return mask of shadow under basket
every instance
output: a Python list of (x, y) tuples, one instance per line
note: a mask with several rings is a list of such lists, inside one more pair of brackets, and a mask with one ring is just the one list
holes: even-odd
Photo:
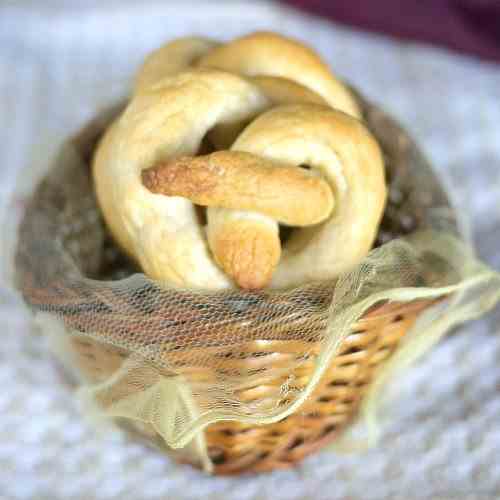
[[(116, 283), (138, 271), (116, 247), (106, 231), (94, 197), (90, 175), (90, 163), (95, 146), (104, 129), (123, 107), (118, 106), (102, 114), (71, 141), (82, 161), (68, 163), (62, 155), (35, 191), (20, 228), (16, 262), (18, 284), (27, 303), (37, 311), (47, 311), (58, 316), (74, 334), (69, 337), (77, 367), (91, 382), (103, 382), (118, 370), (127, 355), (126, 349), (101, 342), (88, 335), (100, 317), (100, 325), (122, 329), (122, 335), (133, 334), (132, 323), (143, 325), (168, 314), (151, 299), (147, 311), (139, 304), (144, 297), (160, 293), (159, 288), (151, 287), (132, 297), (115, 296), (115, 287), (105, 283)], [(235, 474), (266, 471), (290, 467), (334, 440), (356, 416), (363, 398), (379, 367), (388, 360), (421, 313), (437, 300), (425, 299), (407, 303), (385, 302), (373, 306), (354, 326), (313, 392), (298, 411), (278, 422), (266, 425), (247, 424), (234, 421), (220, 421), (205, 428), (204, 435), (208, 453), (216, 474)], [(367, 126), (378, 140), (384, 152), (389, 193), (389, 198), (376, 246), (429, 226), (433, 207), (450, 207), (447, 197), (426, 160), (404, 130), (382, 111), (359, 96)], [(201, 347), (191, 344), (188, 351), (175, 344), (177, 336), (170, 336), (170, 363), (178, 361), (176, 371), (209, 383), (223, 372), (280, 368), (291, 363), (294, 383), (299, 390), (309, 381), (318, 352), (318, 341), (313, 329), (306, 337), (300, 333), (301, 323), (295, 317), (296, 324), (278, 334), (276, 329), (260, 338), (257, 332), (225, 342), (219, 337)], [(206, 340), (212, 332), (202, 328), (203, 316), (190, 297), (177, 301), (176, 319), (185, 318), (183, 335)], [(261, 381), (254, 377), (237, 389), (237, 397), (246, 403), (272, 396), (281, 389), (283, 378), (278, 369), (276, 377)], [(259, 322), (262, 300), (275, 304), (281, 300), (249, 293), (244, 320)], [(327, 307), (333, 291), (332, 284), (316, 287), (311, 299), (311, 307)], [(132, 428), (154, 443), (159, 440), (152, 427), (120, 422), (126, 427)], [(120, 315), (112, 315), (112, 301), (121, 302)], [(88, 284), (96, 280), (105, 284), (97, 291)], [(221, 300), (217, 308), (231, 307)], [(285, 299), (293, 303), (293, 290)], [(317, 324), (318, 332), (326, 326)], [(302, 355), (302, 362), (293, 364)], [(191, 364), (181, 361), (190, 358)], [(172, 291), (180, 296), (183, 291)]]

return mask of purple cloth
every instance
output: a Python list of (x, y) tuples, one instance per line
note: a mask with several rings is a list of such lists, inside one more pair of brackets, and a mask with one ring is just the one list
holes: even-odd
[(426, 42), (432, 44), (444, 46), (457, 51), (474, 55), (500, 63), (500, 0), (283, 0), (288, 4), (330, 19), (366, 30), (390, 35), (409, 40)]

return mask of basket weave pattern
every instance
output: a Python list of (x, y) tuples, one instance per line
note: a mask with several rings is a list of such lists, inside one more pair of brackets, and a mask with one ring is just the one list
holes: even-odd
[[(350, 335), (343, 341), (338, 353), (311, 396), (301, 408), (299, 412), (273, 424), (257, 426), (235, 422), (222, 422), (211, 425), (205, 431), (209, 454), (215, 466), (215, 472), (219, 474), (238, 474), (244, 472), (261, 472), (289, 467), (330, 442), (343, 430), (357, 412), (363, 396), (369, 386), (377, 368), (394, 352), (400, 340), (417, 319), (419, 313), (429, 305), (429, 301), (416, 301), (411, 304), (387, 304), (375, 308), (358, 322)], [(268, 368), (265, 380), (250, 383), (240, 388), (237, 396), (246, 402), (271, 396), (282, 387), (284, 380), (283, 374), (273, 377), (272, 372), (302, 357), (307, 356), (292, 373), (295, 389), (302, 390), (309, 380), (318, 351), (318, 344), (299, 341), (257, 341), (246, 345), (249, 357), (241, 357), (242, 348), (238, 346), (238, 353), (232, 352), (230, 346), (211, 349), (209, 356), (218, 358), (217, 363), (203, 362), (204, 366), (186, 366), (180, 370), (186, 374), (195, 372), (198, 379), (204, 383), (217, 378), (217, 374), (206, 366), (217, 366), (219, 370), (243, 370)], [(95, 382), (102, 382), (118, 370), (127, 354), (122, 350), (80, 337), (74, 337), (72, 341), (80, 368), (89, 379)]]

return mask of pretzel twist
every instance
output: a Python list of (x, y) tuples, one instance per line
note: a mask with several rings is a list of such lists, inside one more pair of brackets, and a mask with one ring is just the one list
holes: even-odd
[[(198, 38), (180, 39), (164, 46), (149, 57), (137, 77), (133, 99), (121, 117), (108, 130), (98, 148), (94, 163), (96, 192), (106, 220), (116, 239), (140, 264), (147, 275), (171, 284), (199, 288), (226, 288), (235, 283), (245, 289), (294, 286), (308, 280), (332, 278), (356, 265), (371, 249), (383, 211), (386, 194), (382, 156), (376, 142), (359, 120), (359, 108), (347, 89), (335, 79), (315, 53), (296, 42), (270, 33), (256, 33), (224, 45)], [(298, 227), (282, 248), (278, 223)], [(208, 137), (219, 151), (197, 157), (203, 138)], [(206, 207), (207, 228), (200, 223), (195, 204)]]

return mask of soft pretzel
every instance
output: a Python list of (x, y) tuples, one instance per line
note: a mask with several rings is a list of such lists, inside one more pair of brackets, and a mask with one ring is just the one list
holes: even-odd
[[(382, 158), (377, 144), (358, 119), (359, 110), (349, 91), (333, 77), (319, 57), (297, 42), (269, 33), (256, 33), (222, 46), (201, 38), (182, 39), (169, 44), (149, 56), (136, 80), (134, 95), (127, 108), (106, 133), (97, 150), (93, 169), (97, 194), (105, 219), (118, 242), (142, 267), (146, 274), (169, 284), (198, 288), (227, 288), (235, 283), (242, 288), (281, 287), (299, 284), (307, 280), (332, 278), (356, 265), (371, 248), (384, 207), (386, 193)], [(278, 223), (298, 227), (281, 249)], [(196, 157), (205, 136), (221, 151)], [(195, 204), (206, 206), (207, 226), (202, 225)], [(298, 166), (308, 165), (310, 172)]]

